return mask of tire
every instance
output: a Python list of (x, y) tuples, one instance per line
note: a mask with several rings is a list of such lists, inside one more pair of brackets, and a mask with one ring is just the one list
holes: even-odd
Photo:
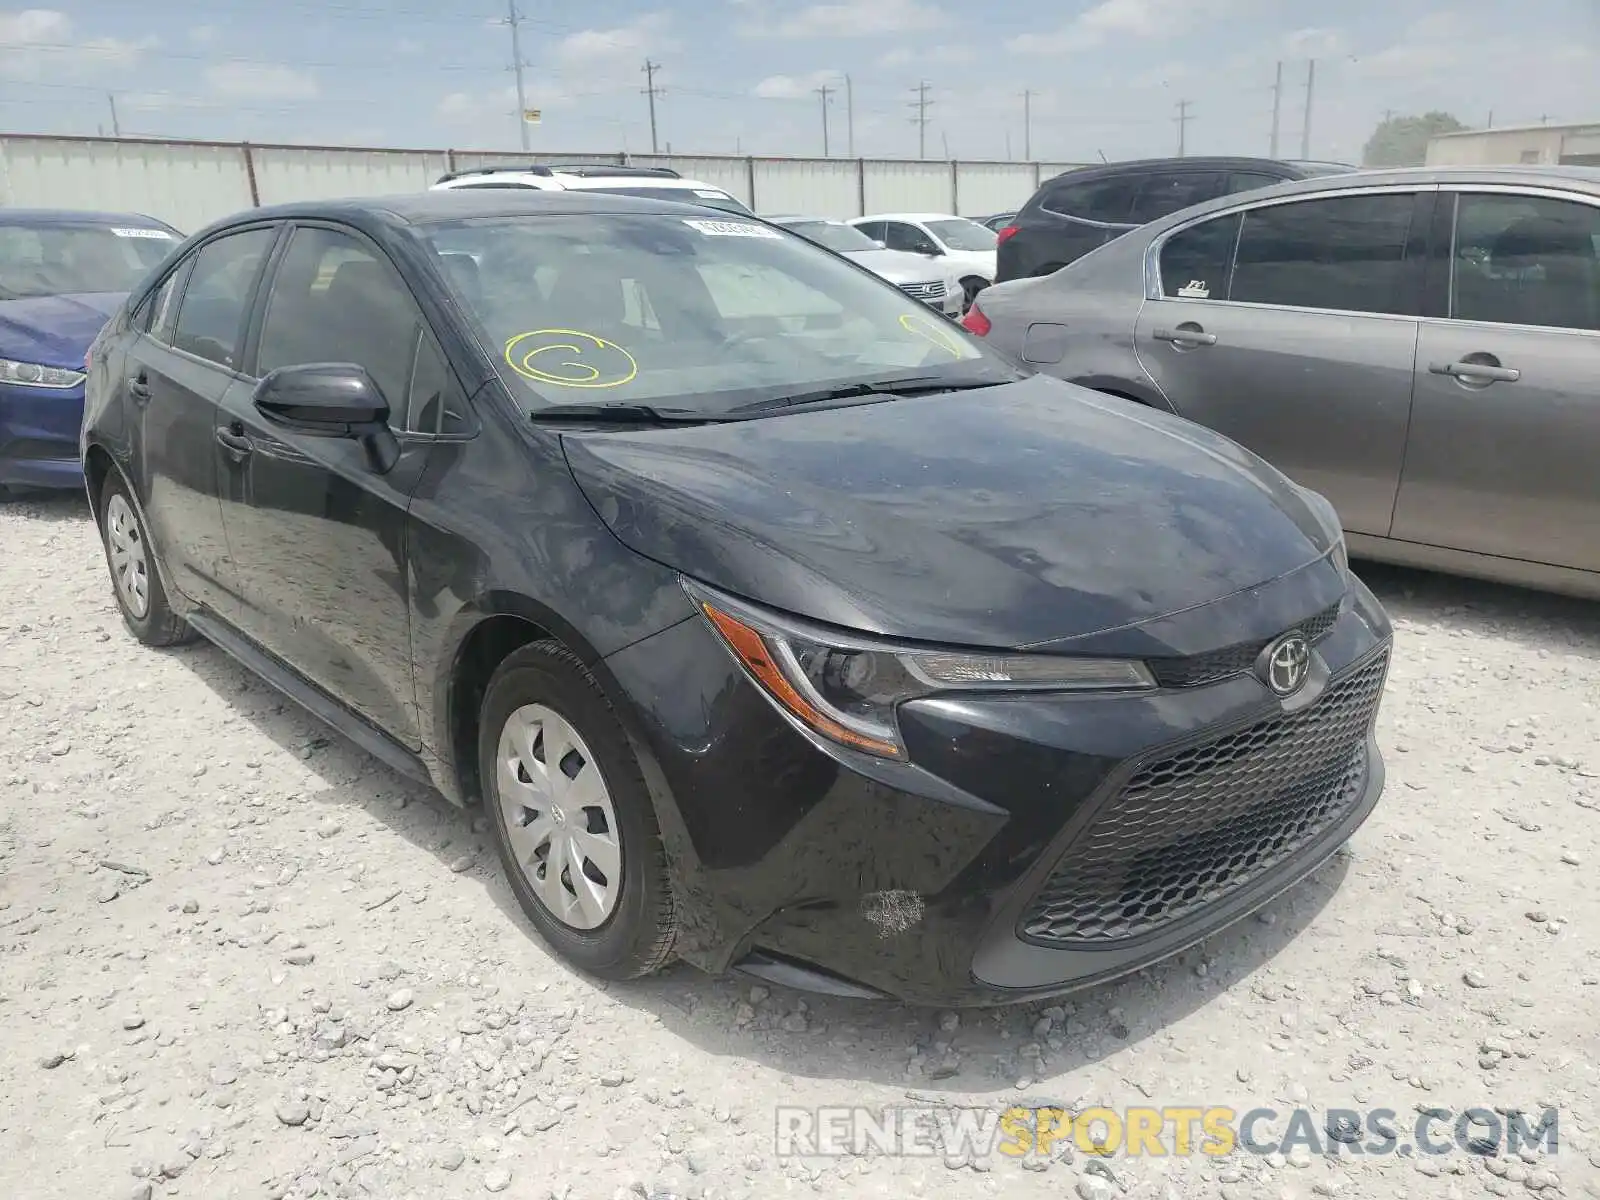
[(979, 278), (969, 277), (961, 281), (963, 296), (962, 310), (963, 314), (970, 309), (978, 294), (988, 286), (987, 282)]
[(102, 491), (99, 523), (115, 598), (125, 624), (141, 643), (155, 647), (172, 646), (192, 639), (194, 635), (185, 622), (172, 611), (157, 568), (155, 550), (149, 539), (143, 516), (121, 476), (113, 472), (108, 478)]
[[(651, 974), (671, 961), (677, 930), (677, 916), (662, 838), (642, 772), (611, 704), (580, 660), (561, 644), (548, 640), (527, 645), (509, 655), (493, 673), (482, 704), (478, 752), (484, 804), (505, 873), (521, 907), (548, 945), (571, 964), (602, 979), (628, 980)], [(544, 782), (550, 765), (543, 758), (552, 743), (571, 747), (561, 758), (560, 780), (553, 789)]]

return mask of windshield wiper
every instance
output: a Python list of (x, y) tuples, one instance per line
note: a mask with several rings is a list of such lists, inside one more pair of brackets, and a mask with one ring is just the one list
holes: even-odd
[(933, 375), (921, 375), (854, 382), (833, 387), (795, 393), (759, 401), (730, 410), (736, 414), (747, 414), (877, 396), (906, 396), (978, 389), (999, 386), (1010, 381), (1002, 379), (950, 379)]
[(726, 419), (717, 415), (678, 409), (660, 409), (641, 404), (613, 402), (596, 404), (570, 404), (546, 406), (529, 412), (530, 419), (539, 422), (566, 422), (694, 424), (713, 422)]

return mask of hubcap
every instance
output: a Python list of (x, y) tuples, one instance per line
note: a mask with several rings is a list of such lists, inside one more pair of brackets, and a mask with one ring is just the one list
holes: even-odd
[(616, 817), (609, 791), (586, 743), (567, 720), (544, 705), (534, 704), (518, 708), (506, 721), (498, 741), (496, 791), (512, 851), (520, 870), (547, 911), (567, 925), (580, 931), (598, 927), (612, 914), (621, 892), (622, 864)]
[(116, 588), (123, 604), (135, 619), (141, 619), (148, 613), (149, 597), (148, 563), (145, 546), (135, 514), (125, 497), (119, 493), (112, 497), (107, 507), (106, 536), (111, 570)]

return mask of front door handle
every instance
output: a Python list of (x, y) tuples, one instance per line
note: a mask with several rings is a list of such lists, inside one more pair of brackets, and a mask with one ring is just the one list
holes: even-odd
[(240, 428), (224, 428), (216, 430), (215, 438), (235, 464), (242, 463), (253, 451), (253, 444)]
[(1177, 347), (1189, 347), (1212, 346), (1217, 343), (1216, 335), (1204, 332), (1199, 326), (1192, 323), (1186, 323), (1175, 329), (1155, 329), (1152, 334), (1153, 339), (1167, 342)]
[(152, 397), (152, 392), (145, 372), (141, 371), (129, 377), (126, 383), (127, 392), (136, 402), (141, 404), (148, 403)]
[(1514, 383), (1520, 379), (1520, 370), (1495, 364), (1464, 360), (1450, 363), (1434, 363), (1429, 366), (1430, 373), (1452, 377), (1467, 382), (1501, 382)]

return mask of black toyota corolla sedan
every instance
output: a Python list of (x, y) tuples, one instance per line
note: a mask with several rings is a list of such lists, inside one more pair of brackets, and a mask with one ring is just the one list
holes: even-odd
[(134, 636), (154, 646), (201, 634), (396, 769), (487, 811), (511, 885), (533, 925), (562, 957), (604, 978), (638, 977), (674, 959), (840, 994), (981, 1005), (1066, 991), (1150, 964), (1255, 909), (1321, 864), (1363, 822), (1384, 777), (1373, 733), (1392, 637), (1382, 608), (1350, 571), (1331, 507), (1224, 438), (1176, 418), (1019, 369), (867, 271), (756, 219), (596, 194), (476, 191), (256, 209), (197, 233), (117, 313), (92, 350), (82, 451), (117, 601)]

